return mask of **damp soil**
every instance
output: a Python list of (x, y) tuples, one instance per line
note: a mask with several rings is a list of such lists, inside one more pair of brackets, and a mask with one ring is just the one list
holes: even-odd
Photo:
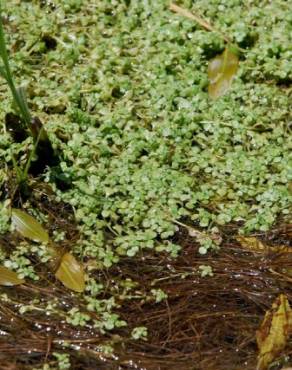
[[(6, 302), (2, 300), (0, 306), (1, 327), (0, 336), (0, 369), (39, 369), (48, 361), (55, 362), (52, 353), (61, 349), (70, 353), (71, 369), (98, 369), (105, 370), (140, 369), (150, 370), (183, 369), (225, 369), (255, 369), (257, 356), (256, 332), (266, 312), (279, 294), (284, 293), (292, 301), (291, 280), (280, 273), (282, 268), (292, 268), (292, 254), (255, 254), (242, 249), (235, 239), (238, 225), (229, 225), (222, 229), (223, 242), (220, 250), (204, 256), (198, 255), (196, 241), (184, 230), (178, 231), (173, 240), (183, 246), (181, 255), (175, 260), (166, 255), (151, 253), (124, 259), (111, 268), (93, 273), (94, 277), (107, 286), (124, 279), (129, 278), (138, 283), (142, 294), (158, 287), (168, 294), (167, 300), (154, 304), (142, 299), (125, 300), (120, 296), (118, 313), (129, 324), (126, 329), (117, 329), (111, 334), (101, 335), (99, 331), (90, 326), (74, 328), (59, 317), (36, 311), (27, 312), (25, 316), (18, 314), (18, 306), (31, 303), (32, 296), (43, 304), (57, 297), (64, 311), (76, 306), (82, 311), (84, 302), (59, 284), (42, 263), (37, 268), (40, 281), (11, 288), (3, 288), (10, 300)], [(65, 250), (79, 238), (70, 207), (54, 201), (44, 185), (34, 189), (35, 198), (31, 199), (32, 204), (49, 215), (51, 228), (65, 230), (66, 237), (59, 247)], [(258, 233), (254, 235), (266, 243), (291, 246), (292, 225), (279, 224), (268, 233)], [(128, 333), (130, 329), (140, 325), (147, 326), (149, 334), (147, 342), (130, 340)], [(0, 238), (1, 247), (10, 248), (19, 242), (14, 234), (7, 234)], [(196, 271), (201, 264), (212, 266), (214, 276), (202, 278)], [(107, 356), (100, 352), (100, 343), (111, 343), (115, 353)], [(292, 354), (291, 342), (280, 356), (280, 362), (272, 369), (281, 369), (281, 360)], [(70, 345), (64, 350), (64, 341), (69, 341)], [(109, 294), (105, 288), (104, 299)]]

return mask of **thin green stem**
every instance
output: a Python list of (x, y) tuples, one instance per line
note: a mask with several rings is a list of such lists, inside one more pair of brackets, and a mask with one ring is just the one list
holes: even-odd
[(1, 68), (2, 74), (6, 80), (10, 88), (13, 98), (22, 117), (26, 125), (31, 132), (32, 133), (30, 125), (31, 123), (31, 116), (23, 97), (17, 90), (15, 86), (10, 67), (9, 62), (8, 54), (7, 52), (5, 39), (4, 32), (1, 15), (2, 15), (2, 9), (0, 3), (0, 55), (3, 62), (3, 68)]
[(13, 161), (13, 166), (15, 170), (17, 178), (18, 183), (22, 183), (23, 181), (23, 172), (18, 165), (15, 159), (13, 154), (11, 152), (12, 163)]
[(21, 88), (17, 89), (15, 85), (9, 63), (9, 59), (7, 50), (6, 45), (5, 36), (2, 21), (2, 12), (1, 1), (0, 3), (0, 56), (2, 60), (3, 64), (0, 68), (0, 72), (3, 77), (6, 81), (11, 91), (17, 109), (20, 115), (26, 126), (30, 131), (31, 135), (33, 138), (33, 148), (30, 153), (24, 169), (22, 170), (18, 165), (12, 153), (12, 160), (13, 164), (19, 184), (23, 184), (27, 181), (28, 173), (31, 163), (32, 159), (34, 155), (42, 133), (42, 127), (36, 139), (31, 126), (32, 118), (25, 99), (25, 96)]

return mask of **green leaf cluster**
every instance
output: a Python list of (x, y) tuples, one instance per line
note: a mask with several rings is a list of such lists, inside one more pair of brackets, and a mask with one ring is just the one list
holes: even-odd
[[(117, 262), (121, 256), (133, 256), (151, 248), (177, 254), (179, 247), (170, 242), (177, 229), (173, 220), (188, 219), (207, 229), (232, 222), (241, 222), (243, 232), (269, 229), (279, 216), (288, 217), (291, 212), (291, 194), (288, 189), (292, 176), (289, 116), (290, 104), (289, 90), (285, 86), (291, 82), (291, 54), (289, 36), (291, 25), (287, 2), (280, 0), (269, 2), (254, 2), (248, 6), (236, 0), (207, 2), (202, 0), (195, 2), (183, 1), (179, 4), (211, 20), (215, 27), (226, 34), (246, 52), (241, 55), (238, 71), (230, 89), (222, 98), (212, 101), (207, 94), (208, 80), (207, 69), (209, 61), (224, 50), (224, 44), (219, 35), (203, 30), (196, 24), (169, 11), (167, 1), (143, 2), (134, 0), (129, 3), (102, 0), (97, 3), (90, 0), (86, 2), (57, 1), (54, 11), (47, 4), (41, 9), (37, 4), (24, 2), (17, 7), (3, 6), (6, 14), (14, 16), (6, 28), (17, 27), (18, 32), (9, 35), (9, 43), (15, 46), (13, 69), (22, 71), (24, 79), (31, 80), (28, 91), (31, 104), (46, 120), (46, 126), (53, 144), (62, 155), (61, 174), (71, 186), (65, 191), (58, 190), (54, 182), (54, 169), (48, 169), (45, 178), (54, 188), (58, 199), (69, 203), (74, 207), (80, 230), (80, 239), (74, 250), (82, 257), (97, 258), (106, 268)], [(43, 35), (49, 35), (57, 41), (55, 48), (44, 46)], [(200, 251), (204, 253), (214, 245), (205, 239)], [(1, 159), (8, 155), (5, 150), (0, 152)], [(7, 109), (5, 98), (0, 108)], [(61, 22), (70, 15), (71, 22)]]

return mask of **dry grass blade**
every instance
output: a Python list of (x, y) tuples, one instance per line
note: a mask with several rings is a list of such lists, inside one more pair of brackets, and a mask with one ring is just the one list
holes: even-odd
[(230, 38), (225, 35), (220, 31), (216, 29), (209, 23), (205, 20), (197, 15), (195, 15), (189, 11), (173, 3), (171, 3), (169, 8), (174, 12), (180, 15), (195, 21), (205, 29), (209, 31), (211, 31), (220, 34), (224, 40), (228, 43), (232, 43), (231, 42)]

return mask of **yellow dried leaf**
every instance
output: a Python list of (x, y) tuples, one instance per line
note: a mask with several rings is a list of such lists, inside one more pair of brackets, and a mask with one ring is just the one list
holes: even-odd
[(73, 255), (67, 252), (62, 258), (60, 265), (55, 275), (57, 279), (63, 283), (63, 285), (72, 290), (78, 292), (83, 292), (85, 288), (85, 283), (84, 272), (82, 267), (77, 261)]
[(17, 231), (23, 236), (31, 240), (43, 243), (49, 243), (49, 237), (47, 232), (37, 220), (25, 212), (18, 209), (12, 209), (12, 223)]
[(256, 238), (254, 237), (248, 237), (238, 236), (236, 239), (244, 249), (257, 253), (272, 253), (270, 252), (277, 253), (290, 253), (292, 252), (292, 248), (289, 247), (284, 245), (274, 246), (270, 246), (265, 244)]
[(288, 246), (284, 245), (280, 245), (278, 246), (272, 246), (268, 247), (272, 252), (285, 253), (292, 253), (292, 248)]
[(255, 252), (267, 252), (267, 246), (265, 245), (255, 237), (248, 237), (238, 236), (236, 239), (244, 249)]
[(267, 311), (259, 330), (257, 331), (256, 336), (259, 352), (257, 367), (257, 370), (263, 370), (267, 369), (269, 364), (276, 358), (285, 347), (287, 340), (292, 328), (292, 312), (287, 298), (285, 295), (281, 294), (275, 301), (272, 306), (271, 310)]
[(292, 268), (284, 268), (286, 267), (282, 268), (282, 272), (287, 275), (291, 277), (292, 277)]
[(238, 56), (234, 53), (227, 47), (222, 54), (218, 55), (213, 59), (209, 62), (208, 69), (209, 85), (208, 90), (210, 98), (216, 99), (220, 97), (226, 93), (230, 87), (233, 79), (237, 71), (239, 61)]
[(22, 284), (25, 282), (22, 278), (21, 280), (16, 273), (3, 266), (0, 266), (0, 285), (3, 286), (13, 286)]

